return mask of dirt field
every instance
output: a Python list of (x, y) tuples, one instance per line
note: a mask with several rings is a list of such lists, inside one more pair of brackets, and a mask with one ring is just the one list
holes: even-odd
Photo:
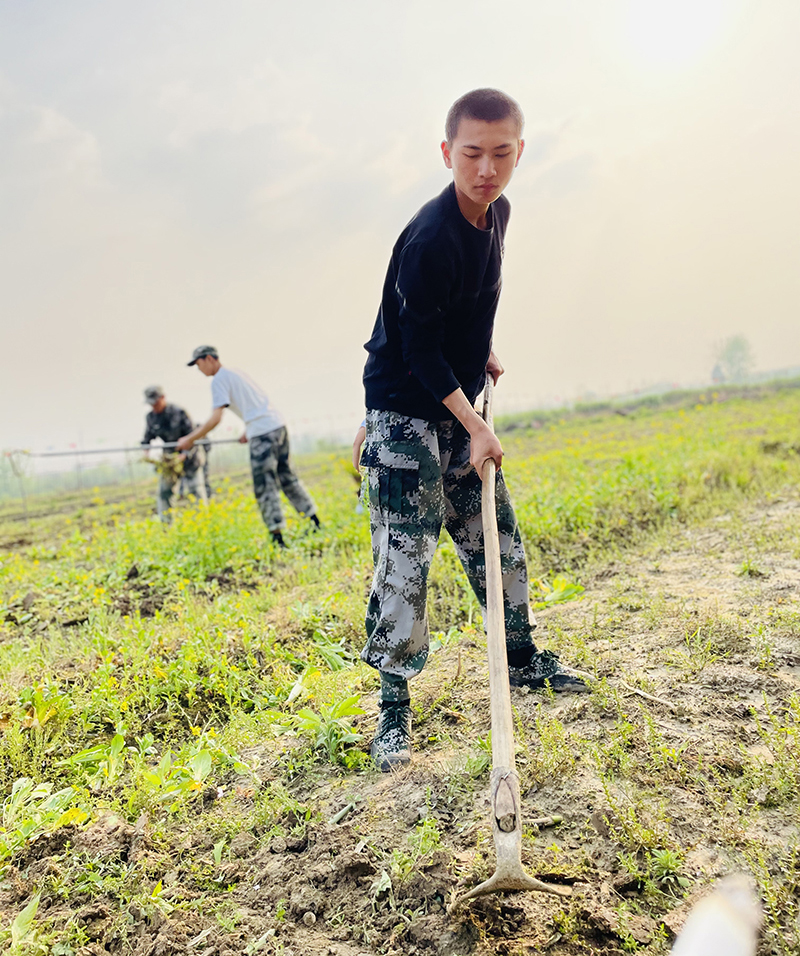
[[(569, 898), (533, 893), (489, 897), (453, 908), (458, 897), (494, 870), (494, 850), (489, 822), (490, 724), (485, 646), (477, 608), (447, 543), (435, 559), (429, 601), (434, 640), (430, 661), (412, 688), (414, 759), (402, 772), (381, 776), (366, 756), (377, 713), (375, 674), (357, 662), (370, 567), (366, 519), (354, 510), (353, 481), (335, 458), (319, 459), (310, 475), (326, 504), (327, 527), (315, 537), (291, 524), (287, 553), (270, 553), (247, 486), (223, 488), (207, 512), (185, 507), (168, 532), (146, 516), (152, 502), (83, 502), (77, 510), (46, 508), (42, 521), (4, 525), (0, 633), (0, 943), (18, 956), (228, 956), (346, 956), (667, 953), (692, 904), (721, 876), (738, 870), (753, 877), (765, 910), (761, 955), (799, 953), (800, 834), (800, 502), (791, 439), (796, 400), (776, 397), (770, 425), (764, 406), (697, 407), (634, 421), (614, 418), (523, 435), (511, 479), (525, 539), (552, 563), (568, 555), (585, 590), (580, 600), (538, 610), (537, 642), (593, 676), (591, 695), (512, 692), (524, 817), (523, 861), (533, 876), (571, 891)], [(758, 446), (763, 434), (778, 435), (780, 458)]]
[[(213, 859), (214, 836), (203, 829), (202, 814), (170, 832), (144, 812), (133, 826), (109, 810), (87, 829), (69, 826), (35, 840), (4, 876), (0, 901), (6, 923), (37, 888), (50, 887), (40, 902), (48, 920), (80, 928), (79, 942), (50, 952), (163, 954), (292, 953), (296, 956), (422, 953), (456, 956), (480, 954), (663, 952), (691, 903), (715, 877), (742, 867), (766, 881), (769, 928), (762, 952), (794, 952), (798, 941), (773, 934), (797, 914), (797, 695), (800, 664), (796, 634), (800, 575), (800, 500), (789, 497), (660, 537), (608, 567), (594, 568), (583, 601), (540, 613), (539, 640), (600, 678), (592, 695), (558, 697), (514, 691), (522, 790), (527, 820), (561, 814), (564, 823), (527, 832), (523, 857), (532, 875), (573, 888), (572, 899), (518, 893), (469, 903), (453, 916), (446, 911), (457, 895), (492, 871), (486, 772), (474, 765), (474, 741), (489, 731), (483, 647), (461, 636), (435, 652), (416, 692), (415, 758), (410, 768), (393, 775), (302, 774), (286, 780), (284, 833), (264, 842), (258, 829), (235, 833), (217, 865)], [(131, 871), (160, 881), (149, 913), (94, 894), (91, 884)], [(199, 810), (219, 798), (245, 805), (255, 797), (252, 779), (235, 777), (204, 794)], [(246, 755), (266, 770), (273, 759), (269, 749), (256, 746)], [(366, 733), (376, 713), (373, 695), (364, 695)], [(659, 868), (653, 854), (673, 850), (676, 865)], [(83, 893), (69, 860), (79, 860), (86, 887)], [(59, 876), (70, 870), (72, 885), (58, 889)], [(349, 805), (341, 823), (330, 820)]]

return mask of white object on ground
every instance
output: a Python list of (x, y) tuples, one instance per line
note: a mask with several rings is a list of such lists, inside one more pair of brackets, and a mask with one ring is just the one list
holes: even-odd
[(750, 879), (743, 874), (735, 874), (720, 880), (713, 892), (699, 901), (692, 909), (672, 950), (672, 956), (754, 956), (762, 921), (762, 909)]

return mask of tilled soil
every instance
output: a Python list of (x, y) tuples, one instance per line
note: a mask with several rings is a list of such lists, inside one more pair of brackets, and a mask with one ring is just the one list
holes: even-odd
[[(522, 858), (532, 875), (573, 889), (569, 899), (532, 892), (489, 897), (452, 909), (457, 896), (492, 872), (494, 856), (488, 819), (488, 773), (468, 763), (490, 726), (484, 648), (467, 634), (436, 651), (415, 687), (414, 761), (407, 769), (387, 775), (322, 771), (283, 781), (293, 800), (311, 809), (308, 820), (288, 811), (280, 836), (256, 829), (235, 833), (221, 860), (213, 860), (213, 838), (203, 830), (202, 813), (218, 799), (212, 791), (198, 802), (198, 822), (179, 831), (145, 814), (133, 825), (109, 809), (87, 828), (67, 827), (34, 841), (19, 855), (0, 888), (0, 913), (6, 926), (39, 888), (41, 914), (80, 941), (57, 956), (128, 953), (138, 956), (255, 954), (358, 956), (365, 954), (489, 954), (666, 952), (692, 903), (721, 875), (740, 868), (755, 873), (768, 904), (762, 953), (796, 952), (797, 878), (790, 849), (797, 846), (797, 737), (764, 729), (788, 726), (787, 707), (800, 688), (800, 645), (797, 638), (800, 574), (800, 500), (789, 498), (766, 503), (742, 516), (724, 516), (692, 528), (674, 528), (609, 565), (592, 569), (583, 600), (542, 613), (536, 637), (597, 678), (594, 694), (573, 696), (512, 691), (525, 819), (561, 816), (564, 822), (527, 829)], [(149, 906), (130, 902), (130, 891), (92, 893), (90, 882), (59, 888), (58, 877), (78, 860), (96, 874), (110, 867), (125, 875), (125, 886), (152, 887)], [(229, 780), (227, 790), (243, 807), (255, 797), (251, 780)], [(681, 864), (673, 871), (653, 867), (654, 851), (674, 850)], [(361, 728), (368, 737), (376, 715), (376, 701), (366, 695)], [(270, 765), (270, 748), (264, 744), (261, 763)]]

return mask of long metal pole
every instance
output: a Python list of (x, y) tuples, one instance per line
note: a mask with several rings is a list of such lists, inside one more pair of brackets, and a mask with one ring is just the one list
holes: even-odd
[[(177, 441), (153, 446), (149, 445), (142, 445), (110, 448), (76, 449), (68, 451), (42, 452), (30, 452), (26, 450), (17, 450), (11, 453), (40, 458), (74, 456), (138, 451), (145, 452), (151, 450), (165, 449), (167, 450), (177, 448)], [(210, 441), (202, 440), (195, 442), (196, 445), (206, 446), (235, 443), (239, 443), (239, 438)]]

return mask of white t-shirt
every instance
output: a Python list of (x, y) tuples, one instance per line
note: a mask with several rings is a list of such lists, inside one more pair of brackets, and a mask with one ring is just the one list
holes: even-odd
[(270, 403), (266, 395), (261, 389), (246, 373), (222, 366), (212, 378), (212, 404), (214, 408), (229, 406), (233, 412), (241, 418), (245, 424), (246, 436), (250, 438), (268, 433), (285, 425), (283, 417)]

